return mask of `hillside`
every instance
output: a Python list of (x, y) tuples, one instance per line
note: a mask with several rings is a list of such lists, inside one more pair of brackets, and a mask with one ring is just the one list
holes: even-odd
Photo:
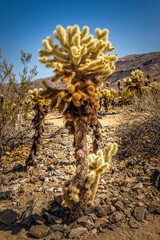
[[(122, 58), (119, 58), (116, 63), (116, 69), (114, 74), (110, 77), (108, 79), (112, 86), (116, 85), (116, 83), (119, 79), (121, 80), (126, 77), (130, 75), (131, 71), (138, 69), (144, 72), (144, 76), (146, 77), (148, 73), (149, 74), (151, 78), (151, 80), (155, 79), (158, 81), (160, 81), (160, 52), (152, 52), (150, 53), (129, 55)], [(38, 88), (41, 86), (40, 83), (40, 79), (38, 79), (33, 82), (32, 88)], [(58, 88), (61, 88), (65, 86), (60, 83), (60, 82), (57, 83), (52, 85)], [(49, 82), (50, 77), (48, 77), (45, 79)]]
[(108, 78), (108, 81), (111, 82), (111, 85), (115, 85), (115, 83), (119, 80), (121, 80), (126, 77), (129, 76), (132, 71), (138, 69), (144, 72), (144, 77), (146, 77), (149, 73), (151, 80), (155, 79), (158, 81), (160, 81), (160, 52), (153, 52), (151, 53), (142, 54), (134, 55), (129, 55), (122, 58), (119, 58), (116, 63), (116, 70), (114, 74)]

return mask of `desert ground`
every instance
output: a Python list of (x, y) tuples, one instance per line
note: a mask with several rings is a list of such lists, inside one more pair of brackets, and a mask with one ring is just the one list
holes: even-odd
[[(29, 153), (31, 142), (18, 149), (13, 153), (4, 158), (0, 166), (0, 240), (16, 240), (39, 239), (49, 240), (56, 239), (84, 239), (115, 240), (118, 238), (120, 240), (160, 240), (160, 193), (151, 180), (152, 169), (158, 168), (159, 164), (159, 159), (151, 159), (149, 163), (144, 166), (141, 160), (136, 161), (134, 157), (121, 160), (116, 155), (113, 159), (110, 167), (102, 176), (95, 201), (95, 208), (83, 217), (72, 223), (68, 223), (68, 216), (69, 212), (63, 200), (62, 186), (65, 181), (73, 176), (75, 169), (74, 165), (75, 161), (74, 156), (73, 138), (64, 127), (64, 122), (62, 116), (56, 113), (49, 113), (46, 118), (42, 140), (39, 152), (36, 158), (37, 165), (29, 168), (26, 173), (23, 168), (25, 160)], [(110, 142), (120, 142), (115, 133), (115, 129), (121, 121), (121, 110), (114, 110), (99, 119), (102, 125), (102, 134), (103, 140), (100, 147), (103, 148)], [(88, 133), (88, 148), (91, 149), (92, 135)], [(150, 166), (148, 171), (148, 165)]]

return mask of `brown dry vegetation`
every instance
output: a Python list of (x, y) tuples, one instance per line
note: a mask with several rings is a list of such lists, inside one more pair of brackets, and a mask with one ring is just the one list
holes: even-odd
[(117, 129), (117, 134), (120, 138), (120, 148), (119, 155), (122, 157), (131, 156), (144, 158), (160, 157), (160, 91), (155, 94), (151, 94), (143, 95), (140, 99), (136, 97), (134, 100), (133, 107), (131, 112), (124, 112), (123, 117), (122, 123), (120, 125)]

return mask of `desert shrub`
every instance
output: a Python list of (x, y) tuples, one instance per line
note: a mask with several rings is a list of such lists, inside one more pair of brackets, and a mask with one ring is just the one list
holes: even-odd
[(31, 61), (32, 55), (31, 53), (27, 53), (21, 50), (20, 55), (21, 55), (20, 60), (23, 65), (23, 69), (19, 76), (20, 80), (17, 80), (15, 73), (13, 71), (13, 64), (8, 64), (7, 60), (3, 58), (0, 50), (0, 156), (4, 155), (7, 151), (9, 152), (21, 143), (22, 144), (26, 138), (28, 134), (28, 129), (24, 124), (24, 120), (26, 113), (29, 109), (28, 103), (26, 101), (28, 90), (30, 89), (31, 81), (37, 74), (36, 67), (29, 70), (28, 67), (28, 63)]
[(152, 94), (151, 92), (143, 95), (141, 98), (135, 97), (133, 103), (133, 111), (129, 113), (123, 115), (122, 122), (118, 128), (117, 127), (116, 133), (120, 138), (120, 148), (119, 153), (120, 157), (129, 156), (145, 157), (146, 158), (156, 157), (160, 156), (160, 91), (155, 92), (157, 93)]

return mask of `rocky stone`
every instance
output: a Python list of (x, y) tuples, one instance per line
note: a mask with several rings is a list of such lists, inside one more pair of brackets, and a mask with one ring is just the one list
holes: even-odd
[(104, 228), (108, 226), (110, 222), (109, 222), (107, 218), (98, 218), (95, 223), (95, 228), (99, 228), (100, 227)]
[(28, 228), (32, 225), (33, 221), (33, 219), (32, 215), (30, 215), (28, 216), (23, 218), (21, 222), (21, 225), (24, 227)]
[(139, 200), (141, 200), (145, 198), (145, 195), (144, 194), (140, 194), (135, 197)]
[(45, 223), (45, 219), (41, 216), (38, 214), (34, 213), (33, 216), (34, 221), (38, 224), (40, 224), (40, 225)]
[(136, 229), (140, 228), (139, 227), (139, 222), (136, 221), (135, 218), (131, 217), (129, 220), (129, 222), (128, 222), (130, 227)]
[(96, 206), (95, 208), (95, 212), (98, 217), (104, 217), (106, 215), (106, 211), (101, 207), (100, 206)]
[(24, 170), (24, 166), (20, 163), (17, 163), (13, 168), (12, 172), (13, 171), (19, 171)]
[(117, 209), (115, 210), (122, 211), (124, 209), (124, 205), (121, 201), (117, 201), (114, 205), (114, 207)]
[(72, 229), (69, 234), (69, 238), (72, 238), (81, 236), (83, 234), (88, 231), (87, 228), (81, 227), (77, 227), (79, 228)]
[(143, 184), (141, 182), (137, 184), (131, 189), (142, 189), (143, 188)]
[(106, 214), (109, 215), (115, 212), (116, 210), (116, 208), (112, 205), (108, 205), (106, 208)]
[(9, 188), (12, 192), (18, 190), (20, 186), (20, 184), (18, 183), (14, 183), (10, 184)]
[(1, 188), (0, 191), (0, 200), (6, 200), (10, 198), (11, 196), (12, 190), (7, 188)]
[(50, 226), (51, 230), (62, 232), (62, 233), (66, 231), (67, 229), (67, 225), (59, 224), (54, 224), (56, 225), (52, 225)]
[(147, 210), (143, 207), (135, 207), (133, 210), (133, 215), (138, 221), (142, 221), (144, 218), (146, 211)]
[(62, 223), (62, 219), (50, 214), (48, 215), (47, 216), (47, 220), (49, 223), (53, 223), (60, 224)]
[(148, 209), (149, 212), (152, 213), (156, 214), (160, 214), (160, 206), (155, 204), (149, 204)]
[(94, 227), (94, 223), (92, 217), (88, 216), (84, 216), (80, 218), (77, 220), (77, 222), (78, 224), (84, 227), (85, 227), (90, 230)]
[(110, 220), (112, 222), (116, 222), (116, 223), (120, 221), (121, 220), (123, 216), (122, 213), (118, 212), (115, 212), (111, 215)]
[(0, 213), (0, 223), (7, 225), (9, 225), (13, 223), (16, 219), (18, 215), (16, 211), (15, 213), (15, 211), (6, 209), (6, 210)]
[(43, 238), (44, 237), (49, 233), (50, 229), (50, 228), (43, 224), (44, 225), (33, 225), (30, 229), (28, 233), (30, 235), (39, 239), (39, 238)]

